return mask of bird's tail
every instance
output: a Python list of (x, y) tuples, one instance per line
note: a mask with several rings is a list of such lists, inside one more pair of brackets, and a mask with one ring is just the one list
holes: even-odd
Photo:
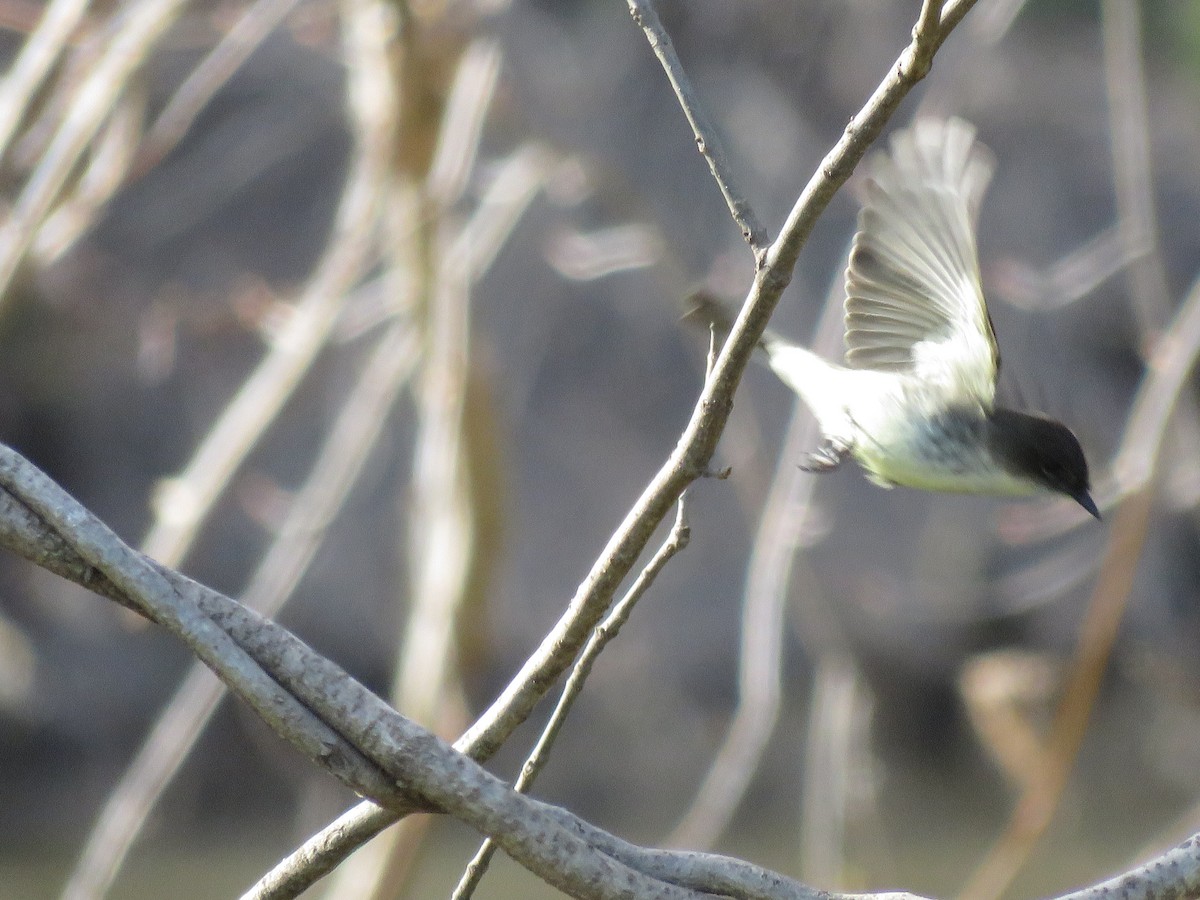
[[(700, 290), (689, 295), (685, 301), (686, 311), (682, 317), (683, 321), (701, 328), (712, 331), (721, 342), (727, 338), (732, 329), (734, 321), (734, 312), (724, 303), (705, 291)], [(779, 336), (767, 330), (759, 341), (758, 350), (763, 351), (756, 355), (760, 363), (768, 364), (772, 348), (785, 343)]]
[[(768, 331), (762, 337), (755, 359), (768, 367), (787, 385), (798, 394), (817, 419), (824, 434), (851, 444), (851, 438), (846, 437), (852, 425), (846, 417), (844, 396), (848, 385), (847, 378), (856, 376), (824, 360), (812, 352)], [(685, 321), (713, 330), (720, 340), (728, 336), (733, 324), (733, 313), (722, 303), (707, 293), (699, 292), (688, 297), (688, 311), (684, 317)]]

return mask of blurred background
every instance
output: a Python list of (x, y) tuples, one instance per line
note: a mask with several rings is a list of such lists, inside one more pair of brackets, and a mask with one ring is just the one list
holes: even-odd
[[(676, 443), (703, 382), (705, 338), (679, 324), (685, 295), (700, 286), (740, 302), (753, 265), (646, 40), (619, 0), (344, 0), (86, 3), (0, 2), (0, 171), (6, 215), (0, 238), (0, 434), (134, 544), (215, 588), (258, 605), (420, 721), (453, 738), (493, 699), (560, 614), (616, 526)], [(981, 259), (1009, 400), (1067, 421), (1089, 454), (1105, 521), (1052, 501), (945, 497), (871, 487), (852, 466), (817, 479), (795, 468), (815, 439), (788, 391), (759, 369), (748, 372), (718, 455), (732, 476), (690, 490), (691, 546), (669, 564), (599, 663), (534, 792), (638, 843), (719, 848), (825, 887), (983, 897), (1045, 895), (1097, 880), (1200, 829), (1200, 542), (1200, 396), (1186, 372), (1200, 339), (1181, 313), (1200, 271), (1200, 7), (1186, 0), (980, 0), (891, 123), (950, 113), (972, 120), (999, 163), (979, 224)], [(231, 897), (355, 801), (235, 704), (220, 703), (183, 648), (109, 603), (5, 555), (0, 585), (0, 897)], [(691, 0), (658, 7), (751, 204), (773, 235), (805, 182), (910, 38), (917, 0)], [(453, 823), (413, 820), (310, 893), (314, 896), (448, 896), (476, 838)], [(851, 183), (820, 220), (773, 322), (780, 332), (840, 354), (841, 275), (857, 212)], [(551, 897), (557, 894), (501, 859), (477, 897)], [(489, 767), (512, 778), (550, 709), (547, 702)], [(1023, 848), (1001, 841), (1015, 810), (1049, 827)], [(1086, 735), (1053, 723), (1064, 697), (1084, 712)], [(1071, 771), (1060, 797), (1053, 772)]]

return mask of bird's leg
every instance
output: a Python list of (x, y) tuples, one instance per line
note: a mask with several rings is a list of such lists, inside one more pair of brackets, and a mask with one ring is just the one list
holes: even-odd
[(852, 446), (844, 441), (834, 437), (826, 437), (818, 449), (805, 456), (799, 467), (803, 471), (814, 473), (824, 473), (832, 471), (840, 467), (851, 454)]

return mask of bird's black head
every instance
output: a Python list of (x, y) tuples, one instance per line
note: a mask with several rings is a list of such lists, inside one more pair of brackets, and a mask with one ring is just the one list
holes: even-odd
[(1045, 488), (1072, 498), (1094, 517), (1100, 518), (1099, 512), (1090, 495), (1088, 466), (1080, 444), (1072, 432), (1064, 425), (1051, 419), (1005, 409), (996, 409), (989, 415), (989, 443), (992, 454), (1009, 472), (1032, 480)]

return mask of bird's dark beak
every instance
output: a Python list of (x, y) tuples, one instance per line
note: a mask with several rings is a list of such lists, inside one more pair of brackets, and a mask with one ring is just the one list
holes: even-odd
[(1085, 490), (1079, 494), (1074, 496), (1074, 499), (1090, 514), (1098, 520), (1102, 519), (1101, 515), (1096, 505), (1089, 492)]

